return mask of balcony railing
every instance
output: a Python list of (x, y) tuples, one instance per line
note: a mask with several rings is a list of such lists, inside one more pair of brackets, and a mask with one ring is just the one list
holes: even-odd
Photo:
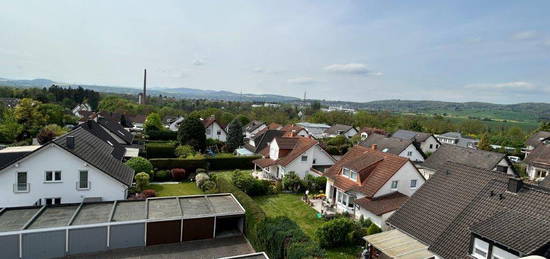
[(91, 187), (91, 182), (89, 181), (85, 182), (77, 181), (76, 184), (76, 189), (79, 190), (89, 190)]
[(13, 191), (17, 193), (26, 193), (30, 191), (30, 184), (28, 183), (15, 183), (17, 184), (13, 184)]

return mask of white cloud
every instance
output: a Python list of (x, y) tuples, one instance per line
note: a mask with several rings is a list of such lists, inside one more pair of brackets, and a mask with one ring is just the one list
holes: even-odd
[(471, 84), (465, 85), (465, 88), (472, 89), (494, 90), (507, 90), (524, 91), (528, 91), (537, 89), (537, 87), (533, 84), (528, 82), (520, 81), (513, 81), (515, 82), (496, 83), (490, 84), (492, 83)]
[(368, 69), (368, 68), (365, 64), (357, 63), (349, 63), (347, 64), (334, 64), (324, 67), (324, 70), (329, 72), (346, 74), (367, 75), (381, 76), (384, 73), (378, 72), (374, 72)]
[(317, 80), (313, 78), (309, 77), (299, 77), (295, 78), (289, 79), (286, 81), (291, 84), (295, 84), (306, 85), (318, 83), (322, 82), (321, 80)]
[(529, 31), (525, 31), (519, 32), (513, 35), (513, 38), (517, 40), (527, 40), (532, 39), (538, 36), (538, 35), (537, 31), (533, 30), (527, 30)]
[(191, 63), (196, 66), (201, 66), (205, 64), (205, 63), (204, 61), (199, 59), (196, 59)]

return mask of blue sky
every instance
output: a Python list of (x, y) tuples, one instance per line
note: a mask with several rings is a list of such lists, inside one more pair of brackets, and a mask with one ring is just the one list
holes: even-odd
[(62, 82), (140, 87), (143, 68), (147, 68), (149, 85), (169, 88), (182, 87), (263, 94), (279, 94), (301, 97), (306, 90), (309, 98), (357, 101), (361, 102), (384, 99), (440, 100), (449, 101), (485, 101), (498, 103), (545, 102), (550, 101), (550, 1), (345, 1), (299, 0), (279, 1), (10, 1), (0, 0), (0, 77), (21, 79), (46, 78)]

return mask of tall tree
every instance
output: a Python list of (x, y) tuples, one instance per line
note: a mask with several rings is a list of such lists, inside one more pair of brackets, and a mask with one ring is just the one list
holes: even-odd
[(478, 144), (478, 149), (482, 150), (491, 151), (492, 149), (490, 145), (488, 136), (487, 134), (483, 134), (481, 138), (479, 143)]
[(147, 116), (144, 127), (146, 132), (149, 131), (156, 131), (161, 130), (163, 129), (162, 122), (160, 115), (157, 113), (151, 113)]
[(244, 140), (242, 126), (239, 119), (236, 118), (229, 124), (228, 129), (228, 135), (226, 144), (228, 148), (231, 153), (233, 151), (244, 144)]
[(185, 119), (178, 130), (177, 138), (179, 143), (182, 145), (190, 145), (196, 150), (200, 152), (204, 152), (206, 148), (206, 138), (204, 125), (202, 123), (197, 117), (192, 116)]
[(23, 132), (24, 126), (18, 123), (15, 117), (14, 110), (9, 108), (8, 110), (4, 111), (0, 125), (0, 138), (2, 142), (7, 143), (13, 143), (19, 135)]
[(67, 130), (55, 124), (50, 124), (41, 129), (37, 136), (37, 141), (42, 145), (48, 142), (58, 136), (65, 134)]

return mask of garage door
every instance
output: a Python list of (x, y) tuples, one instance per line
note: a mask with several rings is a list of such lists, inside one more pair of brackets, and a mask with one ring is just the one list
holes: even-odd
[(22, 248), (23, 258), (44, 258), (63, 257), (65, 254), (65, 240), (66, 234), (65, 230), (60, 230), (58, 231), (54, 231), (31, 233), (27, 233), (22, 235)]
[(218, 217), (216, 220), (216, 237), (225, 237), (230, 236), (241, 235), (243, 231), (244, 219), (241, 215), (236, 217)]
[(181, 232), (181, 220), (176, 220), (174, 221), (169, 221), (151, 222), (147, 223), (147, 245), (165, 244), (170, 243), (175, 243), (180, 242)]
[(214, 217), (208, 218), (190, 219), (184, 220), (183, 233), (182, 241), (187, 241), (203, 239), (209, 239), (213, 238), (214, 224)]
[(110, 229), (110, 249), (144, 246), (145, 223), (137, 223), (135, 224), (112, 225)]
[(0, 246), (1, 256), (7, 258), (19, 258), (19, 235), (10, 235), (8, 236), (0, 236)]
[(73, 229), (69, 230), (69, 254), (74, 254), (95, 252), (107, 250), (107, 226), (103, 227), (98, 227), (77, 229)]

